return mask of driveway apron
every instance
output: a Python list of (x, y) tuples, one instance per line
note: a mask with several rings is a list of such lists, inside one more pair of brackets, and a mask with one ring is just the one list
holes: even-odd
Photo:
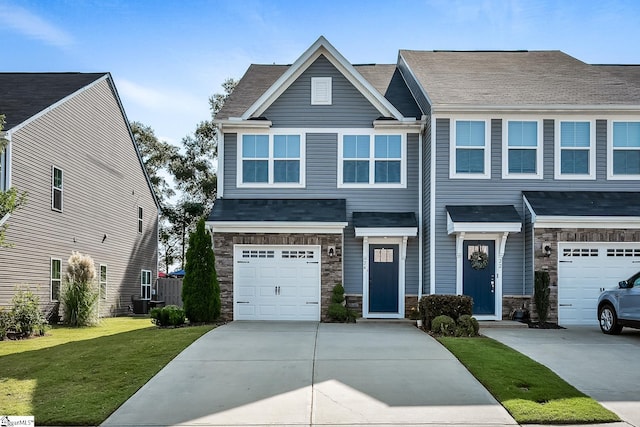
[(460, 363), (434, 339), (408, 324), (369, 323), (355, 324), (338, 324), (283, 322), (233, 322), (215, 329), (199, 339), (172, 361), (106, 420), (103, 426), (146, 426), (169, 425), (218, 426), (272, 425), (285, 426), (371, 425), (406, 426), (417, 425), (482, 426), (517, 425), (511, 416)]
[(638, 359), (640, 355), (640, 330), (624, 329), (622, 335), (614, 336), (602, 334), (597, 326), (572, 326), (562, 330), (538, 329), (509, 329), (489, 328), (480, 330), (482, 334), (497, 340), (548, 367), (570, 384), (596, 400), (615, 413), (622, 419), (633, 426), (640, 427), (640, 395), (638, 391), (640, 380), (640, 369), (638, 369)]

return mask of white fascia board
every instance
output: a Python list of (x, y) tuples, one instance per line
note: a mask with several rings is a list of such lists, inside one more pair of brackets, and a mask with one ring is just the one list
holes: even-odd
[(14, 133), (18, 130), (41, 117), (57, 107), (61, 105), (78, 94), (94, 86), (110, 77), (109, 73), (105, 73), (103, 76), (97, 79), (85, 86), (66, 96), (48, 107), (15, 126), (8, 130)]
[(512, 232), (521, 233), (522, 224), (513, 222), (455, 222), (451, 219), (449, 214), (447, 214), (447, 230), (449, 235), (463, 232), (476, 233), (489, 233)]
[(373, 120), (373, 126), (375, 130), (381, 130), (415, 132), (421, 132), (425, 125), (425, 120), (417, 120), (414, 118), (409, 118), (410, 120), (397, 121), (383, 120)]
[(541, 105), (533, 104), (511, 105), (475, 105), (453, 104), (434, 104), (432, 109), (433, 114), (463, 113), (494, 113), (503, 112), (526, 113), (574, 113), (578, 114), (587, 112), (592, 113), (596, 113), (609, 114), (613, 112), (622, 112), (626, 113), (633, 112), (640, 112), (640, 105), (587, 105), (555, 104)]
[(245, 121), (254, 115), (259, 115), (267, 109), (295, 80), (301, 74), (322, 54), (366, 97), (383, 115), (391, 116), (398, 120), (403, 120), (403, 115), (367, 81), (362, 76), (324, 37), (320, 36), (317, 41), (306, 50), (274, 83), (262, 96), (249, 107), (242, 116)]
[(417, 236), (417, 227), (385, 227), (381, 228), (365, 227), (355, 227), (355, 236), (358, 237), (415, 237)]
[(597, 216), (583, 217), (585, 216), (546, 216), (538, 215), (535, 217), (534, 228), (587, 228), (594, 229), (598, 228), (609, 229), (640, 229), (640, 216), (634, 217)]
[(535, 212), (526, 197), (526, 196), (523, 195), (523, 199), (525, 204), (531, 215), (531, 223), (535, 223), (536, 221), (537, 216)]
[(214, 120), (214, 123), (220, 125), (221, 131), (224, 132), (231, 132), (235, 130), (244, 129), (270, 129), (272, 126), (272, 121), (268, 120)]
[[(406, 60), (399, 51), (398, 58), (398, 63), (399, 69), (401, 64), (404, 64), (405, 69), (408, 71), (412, 78), (417, 84), (420, 91), (430, 105), (433, 106), (433, 103), (425, 89), (418, 79)], [(406, 80), (405, 76), (402, 76), (408, 89), (409, 85), (406, 84)], [(402, 75), (402, 71), (400, 74)]]
[(0, 220), (0, 226), (1, 226), (10, 218), (11, 214), (10, 213), (6, 213)]
[(205, 224), (215, 233), (268, 233), (272, 234), (279, 233), (307, 233), (330, 234), (342, 234), (344, 228), (349, 224), (346, 222), (288, 222), (284, 221), (254, 222), (232, 221), (207, 221)]

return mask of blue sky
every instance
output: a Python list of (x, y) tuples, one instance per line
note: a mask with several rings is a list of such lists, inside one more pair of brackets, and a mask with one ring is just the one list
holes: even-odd
[(197, 123), (209, 116), (207, 97), (222, 90), (220, 86), (226, 77), (240, 78), (250, 63), (291, 63), (322, 34), (352, 63), (395, 63), (399, 49), (511, 50), (516, 49), (542, 50), (547, 49), (561, 50), (588, 63), (640, 63), (640, 1), (544, 0), (517, 1), (479, 0), (419, 0), (405, 1), (383, 0), (327, 0), (273, 1), (251, 0), (0, 0), (0, 71), (50, 71), (111, 72), (129, 118), (152, 126), (160, 138), (175, 143), (194, 130)]

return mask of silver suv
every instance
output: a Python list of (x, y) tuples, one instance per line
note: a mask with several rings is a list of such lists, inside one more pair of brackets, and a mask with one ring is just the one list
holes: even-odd
[(600, 327), (603, 333), (615, 335), (620, 333), (623, 327), (640, 328), (640, 271), (630, 278), (619, 283), (617, 288), (602, 292), (598, 300), (598, 316)]

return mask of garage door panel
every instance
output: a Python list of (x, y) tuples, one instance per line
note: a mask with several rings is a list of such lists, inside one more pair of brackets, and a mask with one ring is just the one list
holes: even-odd
[(618, 282), (629, 277), (640, 269), (640, 243), (587, 242), (573, 243), (564, 242), (559, 244), (558, 283), (558, 311), (559, 323), (564, 325), (581, 324), (597, 325), (597, 300), (603, 288), (607, 289), (616, 286)]
[[(237, 245), (234, 250), (234, 286), (236, 309), (234, 319), (239, 320), (319, 320), (320, 316), (319, 304), (320, 286), (320, 254), (318, 246), (253, 246)], [(244, 302), (249, 304), (240, 304), (239, 298)]]

